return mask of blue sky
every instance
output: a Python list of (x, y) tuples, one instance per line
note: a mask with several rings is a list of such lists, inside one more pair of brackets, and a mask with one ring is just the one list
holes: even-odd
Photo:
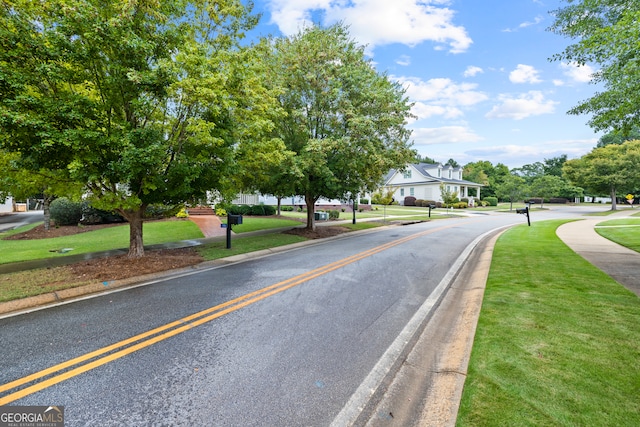
[(255, 11), (263, 14), (261, 22), (253, 35), (291, 35), (312, 22), (330, 25), (341, 20), (348, 25), (353, 39), (367, 47), (367, 52), (377, 69), (407, 87), (407, 95), (415, 104), (413, 112), (418, 118), (410, 123), (414, 147), (420, 153), (443, 163), (452, 158), (462, 165), (479, 160), (501, 163), (513, 168), (566, 154), (571, 159), (584, 155), (595, 146), (599, 137), (587, 124), (589, 117), (566, 115), (569, 109), (593, 95), (597, 87), (589, 83), (589, 76), (594, 70), (588, 66), (578, 68), (570, 64), (548, 61), (551, 56), (562, 51), (571, 41), (546, 30), (552, 23), (551, 11), (567, 5), (559, 0), (255, 0)]

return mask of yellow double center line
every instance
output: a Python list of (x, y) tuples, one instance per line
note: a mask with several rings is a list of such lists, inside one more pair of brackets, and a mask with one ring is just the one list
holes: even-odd
[(0, 406), (5, 405), (61, 382), (140, 350), (201, 325), (310, 280), (367, 257), (414, 239), (453, 226), (449, 225), (411, 235), (337, 261), (250, 293), (151, 330), (56, 365), (0, 386), (0, 393), (9, 392), (32, 382), (36, 383), (13, 392), (0, 398)]

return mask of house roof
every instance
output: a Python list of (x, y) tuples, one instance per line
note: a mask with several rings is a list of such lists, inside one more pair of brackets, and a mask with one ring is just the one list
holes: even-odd
[[(460, 185), (481, 187), (484, 185), (466, 180), (451, 179), (442, 177), (438, 177), (431, 175), (430, 171), (441, 169), (444, 170), (450, 170), (453, 172), (457, 172), (463, 169), (462, 167), (454, 167), (449, 165), (421, 163), (409, 165), (422, 176), (417, 178), (415, 181), (404, 183), (409, 185), (414, 184), (420, 184), (428, 182), (450, 183)], [(384, 179), (385, 185), (388, 184), (395, 174), (399, 172), (397, 169), (391, 169)]]

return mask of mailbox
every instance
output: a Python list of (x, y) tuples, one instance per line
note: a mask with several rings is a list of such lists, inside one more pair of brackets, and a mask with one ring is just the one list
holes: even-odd
[(228, 217), (228, 224), (233, 225), (239, 225), (243, 223), (243, 220), (242, 215), (235, 215), (229, 214)]
[(528, 225), (530, 226), (531, 224), (529, 211), (529, 207), (528, 206), (524, 208), (516, 208), (516, 213), (519, 214), (525, 214), (527, 218)]

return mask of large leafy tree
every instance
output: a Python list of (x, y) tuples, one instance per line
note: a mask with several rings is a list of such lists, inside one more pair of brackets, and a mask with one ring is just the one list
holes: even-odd
[(640, 125), (640, 76), (638, 39), (640, 41), (640, 2), (633, 0), (567, 0), (568, 5), (555, 11), (555, 21), (549, 30), (576, 40), (561, 53), (555, 55), (553, 59), (581, 65), (595, 64), (600, 68), (592, 75), (592, 82), (603, 84), (605, 89), (571, 109), (569, 114), (592, 114), (589, 124), (596, 130), (617, 130), (626, 133), (636, 126)]
[(510, 204), (510, 210), (513, 210), (513, 202), (516, 202), (521, 199), (527, 191), (526, 181), (518, 175), (508, 174), (504, 178), (500, 183), (495, 186), (495, 192), (496, 196), (503, 200), (509, 200)]
[(0, 148), (20, 154), (22, 165), (33, 170), (66, 170), (75, 181), (86, 185), (86, 192), (95, 207), (119, 212), (130, 224), (130, 257), (144, 254), (142, 235), (143, 215), (147, 206), (153, 203), (176, 204), (205, 197), (207, 190), (225, 190), (230, 183), (234, 148), (246, 141), (256, 141), (269, 122), (258, 118), (272, 97), (265, 93), (254, 76), (248, 50), (238, 46), (244, 31), (253, 27), (258, 20), (240, 0), (203, 1), (115, 0), (54, 0), (43, 2), (18, 0), (1, 2), (0, 14)]
[(617, 191), (630, 192), (640, 187), (640, 176), (637, 172), (640, 164), (640, 141), (628, 141), (621, 145), (613, 144), (595, 149), (581, 158), (567, 161), (563, 168), (564, 174), (572, 184), (582, 187), (595, 194), (609, 194), (612, 200), (612, 210), (617, 210)]
[(499, 184), (503, 182), (506, 177), (510, 174), (507, 166), (501, 163), (494, 165), (489, 161), (483, 160), (475, 162), (467, 163), (464, 167), (463, 174), (463, 178), (469, 181), (478, 183), (483, 185), (482, 193), (483, 197), (496, 196), (496, 189)]
[(39, 170), (27, 169), (20, 166), (20, 155), (16, 153), (10, 153), (0, 150), (0, 202), (11, 196), (15, 199), (41, 198), (43, 202), (44, 224), (45, 230), (50, 230), (50, 214), (49, 207), (52, 200), (59, 196), (80, 197), (82, 187), (70, 179), (65, 169), (53, 170), (44, 168)]
[(276, 133), (292, 154), (289, 170), (294, 194), (304, 196), (307, 207), (307, 228), (314, 229), (314, 205), (321, 198), (348, 200), (352, 195), (365, 190), (371, 191), (377, 188), (384, 174), (393, 168), (401, 169), (416, 156), (408, 141), (410, 133), (405, 127), (411, 106), (402, 87), (374, 69), (373, 64), (365, 58), (364, 49), (350, 39), (347, 28), (342, 23), (327, 28), (309, 27), (292, 37), (275, 40), (273, 54), (273, 82), (283, 91), (278, 99), (287, 116), (278, 122)]
[(544, 204), (544, 199), (548, 199), (554, 197), (558, 197), (566, 183), (561, 177), (554, 175), (542, 175), (534, 179), (529, 187), (530, 194), (532, 196), (541, 198), (541, 208)]
[(629, 140), (640, 140), (640, 126), (633, 126), (630, 130), (626, 132), (620, 131), (612, 131), (607, 133), (598, 139), (597, 147), (602, 147), (611, 144), (621, 144)]

